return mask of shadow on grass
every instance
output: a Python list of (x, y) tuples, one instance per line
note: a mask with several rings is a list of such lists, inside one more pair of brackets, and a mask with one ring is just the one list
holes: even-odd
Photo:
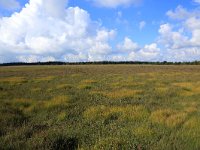
[(78, 139), (74, 137), (67, 138), (67, 137), (60, 135), (58, 136), (53, 138), (52, 136), (52, 139), (46, 139), (44, 144), (46, 144), (46, 146), (44, 146), (48, 149), (55, 150), (77, 150), (78, 148)]

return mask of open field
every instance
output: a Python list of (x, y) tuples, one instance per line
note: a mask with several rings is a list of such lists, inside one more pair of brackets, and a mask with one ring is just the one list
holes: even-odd
[(200, 66), (171, 66), (107, 65), (86, 65), (80, 66), (76, 66), (40, 66), (18, 67), (0, 67), (0, 149), (77, 149), (82, 150), (93, 149), (112, 150), (125, 149), (136, 149), (140, 150), (145, 149), (161, 149), (200, 150)]

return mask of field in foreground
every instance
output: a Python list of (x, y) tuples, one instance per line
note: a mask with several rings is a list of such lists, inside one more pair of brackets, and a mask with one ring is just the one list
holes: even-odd
[(148, 66), (126, 65), (87, 65), (83, 66), (49, 66), (15, 67), (0, 67), (0, 149), (78, 149), (82, 150), (93, 149), (111, 149), (115, 150), (122, 149), (164, 149), (196, 150), (200, 149), (200, 66)]

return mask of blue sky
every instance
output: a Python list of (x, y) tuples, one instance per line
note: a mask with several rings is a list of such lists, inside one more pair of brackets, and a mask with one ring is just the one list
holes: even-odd
[[(88, 61), (111, 60), (119, 61), (124, 60), (157, 61), (191, 61), (200, 59), (200, 46), (198, 34), (200, 31), (200, 17), (199, 13), (200, 5), (200, 0), (173, 0), (169, 1), (141, 0), (68, 0), (35, 0), (31, 0), (29, 5), (29, 0), (0, 0), (0, 33), (3, 34), (3, 39), (0, 43), (0, 54), (1, 62), (18, 61), (45, 61), (49, 60), (74, 61)], [(59, 27), (62, 25), (57, 22), (64, 22), (64, 29), (62, 30), (53, 28), (49, 23), (47, 33), (43, 33), (42, 26), (46, 22), (49, 22)], [(85, 32), (77, 37), (68, 33), (77, 31), (75, 27)], [(35, 28), (27, 28), (25, 31), (23, 27), (29, 24), (32, 16), (32, 23), (35, 24)], [(65, 39), (59, 44), (51, 45), (56, 41), (60, 41), (65, 34)], [(62, 18), (56, 14), (65, 14)], [(35, 46), (35, 41), (42, 43)], [(15, 25), (8, 25), (10, 21)], [(38, 12), (31, 11), (32, 9), (36, 9)], [(71, 21), (66, 20), (66, 15)], [(61, 5), (65, 5), (65, 8), (61, 8)], [(86, 25), (84, 26), (80, 25), (79, 22)], [(47, 17), (41, 20), (44, 15)], [(51, 38), (50, 35), (57, 35)], [(15, 31), (16, 27), (20, 31)], [(87, 44), (83, 45), (80, 41)], [(26, 13), (30, 11), (33, 14)], [(52, 48), (49, 53), (49, 47)], [(28, 7), (24, 5), (28, 3)], [(19, 15), (12, 15), (16, 13)], [(12, 37), (16, 35), (19, 37)], [(11, 49), (18, 49), (16, 50), (9, 50)], [(42, 25), (37, 27), (38, 24)]]

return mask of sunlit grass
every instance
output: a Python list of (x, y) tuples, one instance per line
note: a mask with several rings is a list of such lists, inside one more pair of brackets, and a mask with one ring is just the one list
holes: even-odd
[(132, 131), (133, 133), (134, 134), (139, 137), (143, 137), (143, 138), (147, 137), (151, 137), (154, 133), (154, 131), (148, 127), (144, 125), (141, 126), (136, 128)]
[(119, 89), (121, 90), (116, 90), (108, 92), (103, 92), (101, 93), (111, 99), (120, 99), (128, 97), (132, 97), (141, 93), (142, 91), (143, 90), (139, 90), (125, 89)]
[(109, 65), (94, 65), (72, 66), (67, 66), (8, 67), (1, 68), (0, 76), (0, 149), (79, 149), (83, 150), (88, 149), (122, 149), (126, 150), (133, 149), (139, 150), (146, 149), (199, 149), (200, 145), (200, 121), (199, 117), (200, 109), (200, 103), (199, 99), (200, 93), (200, 75), (199, 66), (161, 66)]
[(145, 119), (149, 114), (147, 110), (142, 106), (132, 106), (130, 105), (122, 107), (107, 107), (103, 105), (98, 106), (92, 107), (86, 110), (83, 115), (84, 115), (84, 117), (90, 120), (94, 120), (99, 118), (101, 119), (105, 119), (111, 115), (117, 115), (117, 119), (120, 120), (138, 120)]
[(67, 115), (66, 112), (62, 112), (58, 114), (57, 117), (58, 121), (64, 121), (65, 120)]
[(120, 149), (121, 145), (125, 143), (125, 141), (117, 138), (112, 137), (108, 137), (108, 138), (101, 139), (97, 142), (93, 148), (95, 150), (101, 150), (110, 149), (115, 150)]
[(56, 76), (48, 76), (44, 77), (39, 77), (34, 79), (35, 82), (50, 81), (53, 80), (55, 77)]
[(41, 90), (41, 88), (32, 88), (31, 91), (33, 92), (37, 92)]
[(23, 77), (7, 77), (5, 78), (0, 78), (0, 83), (3, 82), (11, 83), (16, 84), (17, 83), (21, 83), (27, 80)]
[(183, 90), (181, 94), (184, 96), (191, 96), (196, 94), (200, 94), (200, 82), (182, 82), (178, 83), (173, 83), (173, 85), (177, 86), (182, 88)]
[(150, 120), (151, 118), (152, 122), (157, 123), (163, 125), (165, 125), (169, 127), (175, 127), (183, 123), (185, 120), (187, 116), (187, 113), (185, 112), (180, 112), (170, 109), (163, 109), (155, 111), (151, 114)]
[(68, 101), (69, 103), (69, 98), (66, 96), (62, 96), (64, 95), (60, 96), (57, 96), (53, 98), (52, 99), (45, 102), (44, 105), (47, 109), (48, 108), (59, 106), (63, 106), (67, 105)]

